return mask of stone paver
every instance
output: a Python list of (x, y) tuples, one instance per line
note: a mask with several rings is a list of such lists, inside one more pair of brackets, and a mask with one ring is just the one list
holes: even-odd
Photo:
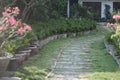
[(0, 78), (0, 80), (23, 80), (21, 78), (15, 77), (4, 77)]
[[(89, 46), (90, 44), (103, 38), (103, 36), (98, 37), (96, 38), (97, 37), (91, 38), (90, 39), (83, 41), (85, 40), (81, 41), (81, 40), (76, 41), (76, 40), (72, 42), (72, 43), (62, 50), (61, 54), (57, 61), (56, 60), (56, 65), (53, 70), (53, 73), (57, 75), (62, 75), (65, 77), (58, 77), (48, 78), (51, 80), (87, 80), (89, 79), (82, 78), (82, 79), (75, 76), (77, 76), (87, 74), (89, 74), (93, 72), (92, 67), (93, 64), (91, 59), (88, 55), (87, 57), (87, 54), (90, 54), (89, 47), (91, 46)], [(72, 76), (74, 77), (71, 77)]]

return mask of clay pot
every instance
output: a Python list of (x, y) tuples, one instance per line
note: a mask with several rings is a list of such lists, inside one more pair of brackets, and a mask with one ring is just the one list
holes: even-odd
[(21, 62), (19, 58), (17, 57), (13, 57), (12, 59), (11, 57), (8, 67), (8, 71), (16, 71), (19, 67), (20, 69), (21, 63)]
[(8, 65), (10, 61), (10, 57), (8, 56), (4, 56), (6, 57), (0, 57), (0, 76), (3, 76), (7, 69)]

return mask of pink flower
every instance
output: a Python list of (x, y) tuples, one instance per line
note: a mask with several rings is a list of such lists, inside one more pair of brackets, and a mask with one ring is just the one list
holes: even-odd
[(109, 23), (107, 23), (107, 27), (111, 27), (111, 24)]
[(30, 31), (32, 30), (31, 26), (27, 25), (23, 27), (25, 28), (23, 29)]
[(11, 26), (11, 28), (16, 29), (18, 27), (14, 25), (15, 26)]
[(18, 34), (23, 35), (24, 31), (25, 32), (23, 28), (24, 27), (20, 27), (18, 30)]
[(3, 29), (2, 25), (1, 27), (0, 25), (0, 31), (4, 30)]
[(3, 27), (3, 30), (7, 30), (7, 27)]
[(12, 24), (10, 25), (14, 25), (16, 22), (15, 18), (13, 17), (15, 16), (13, 16), (9, 18), (6, 22)]
[(9, 7), (5, 9), (5, 12), (10, 13), (11, 11), (11, 7)]
[(118, 14), (114, 15), (113, 14), (113, 19), (120, 19), (120, 15)]
[(5, 8), (5, 9), (2, 13), (3, 16), (9, 16), (11, 12), (11, 8), (9, 7), (10, 8)]
[(14, 7), (12, 11), (14, 12), (12, 13), (19, 14), (20, 10), (18, 7)]
[(117, 27), (118, 25), (119, 24), (115, 23), (114, 22), (113, 27)]

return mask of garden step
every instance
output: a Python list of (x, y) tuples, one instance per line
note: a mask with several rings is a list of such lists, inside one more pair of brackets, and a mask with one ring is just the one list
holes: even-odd
[(71, 51), (67, 52), (69, 51), (65, 51), (61, 53), (64, 54), (62, 56), (66, 55), (71, 56), (68, 54), (74, 55), (85, 54), (89, 54), (87, 52), (83, 51)]
[(70, 54), (68, 55), (62, 55), (58, 58), (60, 59), (61, 58), (72, 58), (76, 59), (77, 58), (82, 58), (82, 59), (86, 58), (87, 59), (91, 57), (87, 56), (83, 55), (83, 56), (80, 54), (70, 56)]
[(59, 69), (78, 69), (79, 70), (84, 69), (82, 70), (87, 69), (85, 70), (91, 69), (91, 66), (87, 67), (89, 66), (69, 66), (59, 65), (54, 68)]
[(78, 71), (58, 71), (60, 72), (56, 71), (58, 72), (54, 72), (55, 74), (62, 75), (83, 75), (93, 73), (91, 72), (84, 72), (80, 71), (82, 72)]
[(75, 66), (88, 67), (93, 67), (93, 65), (91, 64), (79, 64), (75, 63), (77, 64), (57, 64), (56, 67), (61, 66)]
[(15, 77), (4, 77), (0, 78), (0, 80), (23, 80), (21, 78)]
[(63, 71), (61, 72), (67, 71), (74, 72), (72, 71), (81, 72), (93, 72), (92, 68), (88, 67), (89, 68), (85, 68), (81, 67), (82, 68), (56, 68), (55, 67), (54, 72), (58, 72)]
[(51, 80), (89, 80), (86, 78), (80, 78), (73, 76), (59, 76), (61, 77), (58, 76), (56, 77), (52, 77), (48, 79)]
[(56, 62), (56, 65), (93, 65), (93, 63), (87, 62)]
[(68, 60), (70, 59), (66, 59), (62, 58), (64, 59), (60, 59), (56, 62), (69, 62), (67, 61), (76, 62), (92, 62), (92, 60), (90, 59), (79, 59), (81, 58), (76, 59), (72, 59)]

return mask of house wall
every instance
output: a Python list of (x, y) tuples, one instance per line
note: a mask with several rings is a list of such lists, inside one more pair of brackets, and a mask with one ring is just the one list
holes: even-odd
[(101, 18), (105, 18), (105, 4), (110, 5), (111, 9), (110, 7), (110, 12), (112, 15), (113, 9), (113, 1), (102, 1), (101, 4)]
[(81, 6), (83, 2), (101, 2), (101, 10), (100, 8), (101, 12), (101, 18), (104, 18), (105, 16), (104, 12), (105, 8), (105, 4), (110, 5), (111, 6), (110, 11), (112, 14), (113, 10), (113, 2), (120, 2), (120, 0), (79, 0), (78, 2)]
[(120, 0), (80, 0), (77, 2), (82, 2), (80, 1), (85, 2), (98, 2), (107, 1), (120, 2)]

